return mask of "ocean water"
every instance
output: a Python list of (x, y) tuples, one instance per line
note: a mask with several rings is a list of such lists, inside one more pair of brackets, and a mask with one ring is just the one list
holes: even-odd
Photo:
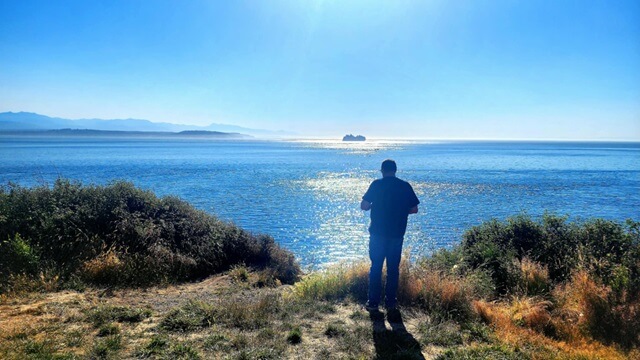
[(0, 183), (15, 182), (23, 185), (50, 184), (60, 176), (88, 183), (104, 184), (121, 178), (160, 195), (177, 195), (199, 208), (254, 232), (270, 234), (285, 247), (293, 251), (305, 267), (320, 267), (340, 261), (366, 257), (369, 215), (359, 209), (359, 203), (370, 182), (381, 175), (378, 170), (382, 159), (394, 158), (399, 167), (398, 176), (412, 184), (421, 202), (419, 213), (410, 217), (405, 243), (415, 255), (427, 253), (459, 242), (465, 229), (492, 218), (501, 219), (522, 212), (538, 217), (547, 211), (576, 218), (600, 217), (622, 221), (628, 218), (640, 220), (640, 143), (520, 142), (459, 142), (369, 141), (362, 143), (347, 143), (339, 141), (219, 141), (196, 139), (175, 139), (0, 137)]

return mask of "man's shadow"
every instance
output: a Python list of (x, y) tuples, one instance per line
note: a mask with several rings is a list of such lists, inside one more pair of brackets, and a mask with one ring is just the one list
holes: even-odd
[(420, 344), (406, 329), (401, 314), (397, 311), (389, 317), (389, 323), (392, 329), (387, 329), (385, 325), (385, 315), (381, 312), (377, 310), (369, 312), (372, 325), (372, 331), (376, 355), (375, 359), (407, 359), (426, 360), (422, 354)]

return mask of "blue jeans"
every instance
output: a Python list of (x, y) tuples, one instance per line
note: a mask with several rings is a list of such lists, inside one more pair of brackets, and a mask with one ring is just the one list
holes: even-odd
[(381, 295), (382, 281), (382, 270), (385, 259), (387, 264), (387, 274), (385, 294), (385, 304), (387, 308), (395, 307), (397, 302), (396, 296), (399, 279), (399, 266), (401, 258), (403, 241), (403, 237), (397, 238), (391, 238), (374, 235), (370, 235), (369, 248), (369, 254), (371, 261), (371, 266), (369, 276), (369, 292), (368, 297), (370, 305), (375, 306), (379, 304)]

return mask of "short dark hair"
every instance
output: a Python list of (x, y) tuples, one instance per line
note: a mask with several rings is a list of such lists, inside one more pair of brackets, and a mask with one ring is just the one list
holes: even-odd
[(395, 173), (397, 170), (397, 166), (395, 161), (390, 159), (388, 159), (383, 161), (381, 167), (381, 171), (384, 173)]

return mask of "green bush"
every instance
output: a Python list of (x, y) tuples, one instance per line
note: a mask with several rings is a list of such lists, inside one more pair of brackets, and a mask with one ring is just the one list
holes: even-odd
[(28, 274), (32, 275), (36, 273), (38, 266), (39, 258), (34, 249), (17, 233), (5, 240), (0, 242), (0, 277), (4, 279), (5, 278), (12, 274)]
[[(557, 283), (568, 280), (573, 272), (579, 269), (585, 269), (605, 285), (611, 287), (618, 296), (631, 297), (637, 299), (640, 288), (640, 224), (630, 220), (623, 224), (609, 220), (597, 219), (569, 222), (567, 217), (550, 214), (546, 214), (536, 221), (527, 215), (520, 215), (509, 218), (504, 221), (492, 220), (472, 228), (464, 233), (462, 243), (452, 250), (443, 250), (432, 260), (449, 267), (457, 265), (461, 271), (478, 270), (486, 271), (491, 277), (497, 295), (518, 292), (522, 287), (522, 270), (518, 265), (526, 258), (545, 268), (552, 283)], [(457, 258), (458, 264), (452, 264)]]
[(278, 246), (270, 236), (253, 235), (234, 225), (222, 221), (175, 197), (159, 198), (149, 191), (142, 190), (127, 182), (119, 181), (106, 186), (86, 185), (59, 178), (52, 187), (42, 186), (27, 188), (12, 184), (0, 188), (0, 270), (0, 292), (8, 290), (8, 275), (18, 273), (36, 273), (45, 268), (54, 268), (65, 280), (77, 275), (89, 282), (106, 285), (137, 286), (201, 278), (227, 269), (235, 264), (244, 263), (248, 266), (273, 269), (277, 279), (283, 283), (293, 283), (302, 273), (292, 254)]

